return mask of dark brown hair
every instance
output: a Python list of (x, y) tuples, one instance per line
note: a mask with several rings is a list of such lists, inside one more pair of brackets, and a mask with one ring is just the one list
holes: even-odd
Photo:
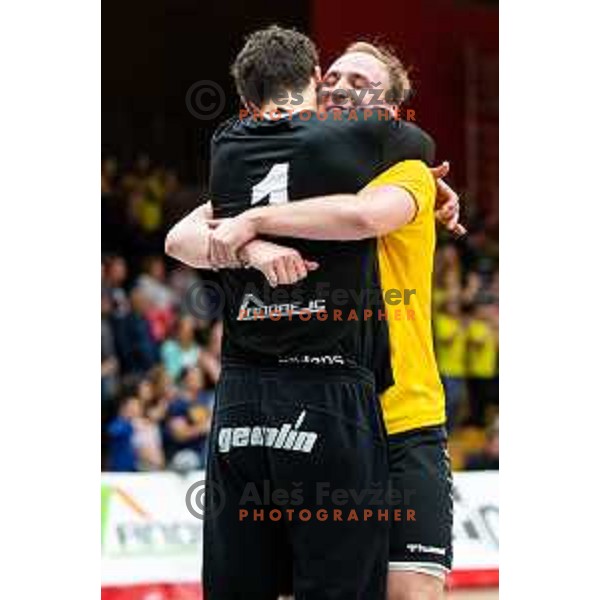
[(285, 29), (275, 25), (256, 31), (249, 36), (244, 46), (237, 56), (231, 69), (238, 93), (247, 102), (251, 102), (260, 107), (267, 100), (271, 99), (274, 95), (287, 90), (301, 91), (307, 86), (318, 64), (318, 55), (314, 43), (305, 35), (292, 29)]

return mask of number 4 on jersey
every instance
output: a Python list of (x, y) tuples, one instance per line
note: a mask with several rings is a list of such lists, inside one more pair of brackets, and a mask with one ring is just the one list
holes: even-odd
[(288, 202), (288, 183), (289, 163), (278, 163), (272, 167), (266, 177), (252, 188), (252, 194), (251, 205), (255, 205), (268, 196), (268, 204), (282, 204)]

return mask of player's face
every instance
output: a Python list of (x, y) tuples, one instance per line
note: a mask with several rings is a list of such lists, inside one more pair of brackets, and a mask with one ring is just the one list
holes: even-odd
[[(385, 105), (384, 92), (389, 86), (389, 76), (386, 66), (372, 55), (360, 52), (354, 52), (342, 55), (330, 66), (323, 79), (323, 84), (320, 96), (322, 102), (327, 110), (338, 108), (351, 108), (359, 106)], [(374, 90), (382, 90), (378, 97)], [(355, 90), (356, 94), (348, 94), (350, 90)]]

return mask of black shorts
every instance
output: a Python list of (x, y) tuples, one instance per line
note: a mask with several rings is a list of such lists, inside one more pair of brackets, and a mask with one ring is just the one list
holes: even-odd
[(384, 599), (389, 547), (389, 521), (365, 516), (365, 510), (372, 509), (373, 495), (360, 494), (361, 490), (385, 487), (387, 480), (387, 441), (372, 376), (361, 369), (297, 367), (276, 369), (227, 367), (223, 370), (218, 387), (209, 445), (207, 515), (204, 525), (203, 580), (205, 600), (275, 600), (281, 592), (293, 592), (295, 599)]
[(453, 515), (452, 476), (447, 448), (447, 439), (444, 427), (430, 427), (389, 436), (389, 466), (390, 484), (395, 492), (391, 502), (407, 517), (400, 521), (392, 521), (390, 535), (390, 570), (403, 570), (420, 571), (442, 576), (452, 568), (452, 533)]

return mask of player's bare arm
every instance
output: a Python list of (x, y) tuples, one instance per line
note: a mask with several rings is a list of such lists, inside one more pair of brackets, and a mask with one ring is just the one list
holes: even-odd
[(165, 238), (165, 254), (191, 267), (203, 269), (212, 269), (209, 257), (209, 241), (211, 233), (207, 221), (213, 217), (212, 203), (206, 202), (192, 211), (172, 227)]
[[(318, 268), (312, 263), (307, 263), (300, 258), (295, 250), (260, 240), (252, 240), (258, 234), (248, 235), (249, 231), (241, 227), (242, 223), (229, 223), (226, 228), (223, 222), (216, 235), (219, 241), (211, 244), (212, 232), (209, 223), (213, 216), (212, 205), (209, 201), (194, 210), (175, 225), (168, 233), (165, 242), (165, 250), (166, 254), (191, 267), (205, 269), (234, 268), (242, 266), (240, 261), (241, 257), (245, 264), (261, 271), (273, 286), (275, 273), (280, 273), (279, 282), (293, 283), (306, 272)], [(459, 197), (450, 186), (443, 181), (449, 170), (449, 163), (445, 162), (431, 170), (436, 180), (437, 191), (436, 204), (436, 217), (446, 228), (458, 236), (467, 232), (459, 223)], [(370, 216), (364, 213), (357, 214), (357, 207), (346, 205), (342, 207), (333, 205), (332, 210), (343, 209), (346, 219), (338, 223), (351, 228), (351, 236), (361, 231), (369, 233), (366, 237), (373, 237), (373, 221), (369, 222)], [(247, 242), (251, 242), (244, 257), (238, 256), (239, 251), (244, 244), (227, 242), (224, 236), (233, 236), (227, 228), (240, 226), (238, 236), (246, 230)], [(360, 239), (353, 237), (342, 237), (343, 233), (338, 229), (335, 238), (328, 237), (316, 239)], [(314, 226), (314, 213), (309, 224)], [(319, 210), (323, 209), (323, 205), (319, 204)], [(341, 203), (343, 196), (338, 199)]]
[(383, 236), (411, 222), (416, 215), (417, 205), (411, 193), (401, 187), (393, 186), (379, 186), (375, 188), (367, 188), (356, 194), (344, 194), (313, 198), (307, 200), (281, 205), (254, 208), (233, 219), (210, 222), (215, 228), (209, 244), (215, 248), (214, 252), (226, 253), (234, 257), (240, 249), (251, 240), (260, 235), (282, 236), (318, 240), (358, 240)]
[(271, 285), (284, 284), (292, 284), (307, 276), (308, 272), (319, 267), (314, 261), (305, 261), (297, 250), (263, 240), (253, 240), (247, 244), (237, 256), (224, 251), (210, 253), (211, 230), (208, 224), (213, 214), (211, 202), (209, 201), (194, 210), (176, 224), (168, 233), (165, 240), (165, 253), (190, 267), (203, 269), (238, 268), (243, 264), (261, 271)]
[[(234, 261), (240, 248), (260, 234), (327, 240), (351, 240), (381, 236), (397, 229), (412, 220), (414, 213), (406, 220), (416, 206), (410, 194), (398, 187), (374, 194), (372, 190), (366, 190), (358, 195), (341, 195), (311, 199), (298, 203), (253, 209), (235, 219), (210, 222), (216, 228), (209, 244), (211, 254), (223, 261)], [(460, 213), (459, 195), (442, 179), (449, 173), (449, 163), (445, 162), (430, 170), (436, 182), (436, 219), (457, 237), (466, 234), (466, 229), (459, 223)], [(360, 200), (369, 202), (368, 209)]]
[(319, 265), (313, 261), (304, 260), (300, 253), (294, 249), (283, 246), (264, 240), (254, 240), (240, 249), (239, 256), (245, 263), (262, 272), (272, 287), (283, 284), (293, 284), (307, 276), (309, 272), (317, 269)]

